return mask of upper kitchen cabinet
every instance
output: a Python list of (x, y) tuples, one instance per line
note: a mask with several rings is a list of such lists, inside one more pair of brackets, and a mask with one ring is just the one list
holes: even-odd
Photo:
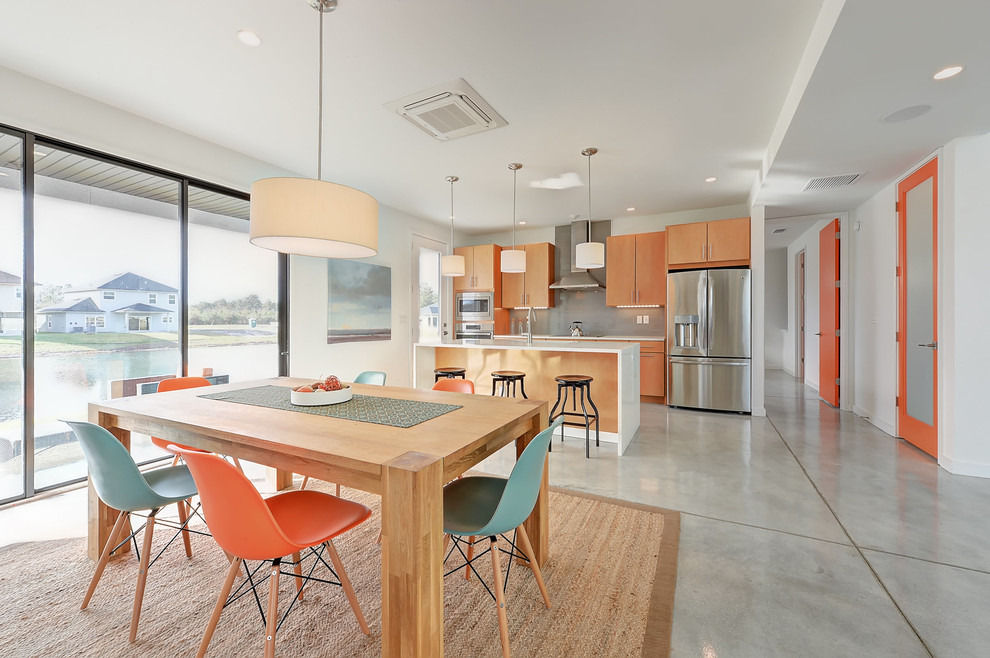
[(672, 270), (711, 266), (748, 266), (750, 262), (750, 217), (667, 226), (667, 267)]
[(553, 281), (554, 263), (554, 245), (546, 242), (531, 244), (519, 245), (515, 248), (526, 251), (526, 273), (502, 273), (502, 306), (506, 308), (551, 307), (555, 306), (553, 292), (548, 288)]
[(664, 306), (666, 302), (666, 237), (664, 232), (649, 233), (614, 236), (607, 237), (607, 262), (606, 306)]
[(501, 288), (502, 282), (500, 270), (500, 254), (502, 249), (499, 245), (490, 244), (454, 248), (454, 254), (463, 256), (465, 260), (465, 276), (453, 278), (454, 292), (473, 291), (494, 291), (494, 307), (501, 307)]

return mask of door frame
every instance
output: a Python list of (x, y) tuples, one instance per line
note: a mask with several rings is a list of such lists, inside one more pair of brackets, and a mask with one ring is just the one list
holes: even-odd
[(938, 152), (911, 169), (907, 175), (897, 181), (895, 191), (897, 203), (895, 207), (897, 260), (897, 360), (895, 422), (896, 435), (938, 460), (941, 435), (939, 427), (941, 417), (940, 408), (939, 350), (935, 348), (933, 358), (933, 417), (932, 432), (934, 436), (919, 443), (903, 435), (922, 431), (924, 423), (907, 415), (906, 382), (906, 337), (907, 311), (905, 300), (907, 282), (902, 273), (906, 267), (907, 247), (904, 237), (904, 217), (906, 192), (916, 186), (906, 187), (915, 180), (919, 184), (930, 177), (933, 181), (932, 196), (934, 228), (932, 238), (933, 272), (933, 342), (938, 343), (941, 314), (939, 289), (941, 260), (939, 248), (941, 227), (941, 197), (939, 185), (941, 173), (941, 165)]
[(803, 382), (805, 378), (806, 328), (806, 292), (807, 288), (806, 267), (806, 255), (807, 249), (802, 249), (797, 253), (795, 266), (796, 278), (797, 337), (797, 353), (795, 357), (795, 377)]
[[(413, 372), (415, 344), (418, 335), (419, 317), (419, 251), (421, 247), (439, 251), (441, 257), (446, 254), (448, 243), (442, 240), (411, 231), (409, 237), (410, 249), (409, 253), (410, 297), (409, 342), (409, 373)], [(443, 331), (450, 331), (452, 336), (452, 285), (451, 277), (440, 276), (440, 288), (438, 295), (440, 303), (440, 332), (443, 339)]]

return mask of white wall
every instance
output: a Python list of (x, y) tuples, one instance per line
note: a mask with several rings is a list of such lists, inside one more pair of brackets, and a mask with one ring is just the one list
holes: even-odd
[(990, 324), (990, 304), (986, 303), (986, 246), (990, 241), (990, 224), (987, 220), (986, 182), (990, 177), (990, 135), (957, 139), (944, 147), (941, 163), (940, 259), (938, 360), (939, 374), (939, 464), (951, 472), (990, 478), (990, 438), (986, 430), (987, 374), (990, 370), (990, 350), (987, 339), (987, 328)]
[[(291, 376), (317, 378), (335, 374), (347, 382), (363, 370), (380, 370), (386, 372), (388, 385), (411, 386), (411, 367), (412, 323), (419, 319), (411, 316), (413, 296), (419, 294), (418, 282), (411, 281), (412, 262), (411, 235), (415, 233), (446, 243), (449, 239), (449, 228), (416, 218), (391, 208), (382, 206), (379, 215), (379, 255), (361, 261), (391, 267), (392, 293), (392, 336), (391, 341), (327, 344), (328, 275), (326, 259), (294, 256), (290, 259), (290, 326), (289, 367)], [(445, 281), (443, 299), (450, 299), (449, 281)]]
[(855, 272), (855, 284), (852, 288), (855, 322), (852, 336), (856, 357), (852, 371), (856, 383), (853, 411), (890, 435), (896, 435), (897, 347), (895, 337), (897, 329), (897, 292), (896, 271), (897, 251), (896, 184), (892, 183), (854, 211), (851, 220), (852, 259)]
[(788, 328), (788, 307), (789, 303), (787, 279), (787, 262), (788, 254), (786, 248), (767, 250), (765, 254), (765, 334), (764, 338), (765, 352), (765, 368), (770, 369), (783, 369), (784, 338)]

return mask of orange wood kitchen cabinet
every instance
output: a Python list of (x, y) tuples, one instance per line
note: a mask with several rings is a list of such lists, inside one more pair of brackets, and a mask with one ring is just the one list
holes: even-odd
[(748, 266), (750, 262), (750, 217), (666, 226), (667, 266), (668, 270), (712, 266)]
[(526, 252), (526, 273), (502, 273), (502, 305), (506, 308), (555, 307), (553, 291), (548, 288), (553, 281), (554, 259), (554, 245), (547, 242), (516, 246)]
[(606, 306), (666, 305), (666, 236), (664, 232), (647, 233), (607, 237), (606, 245), (608, 266), (607, 273)]
[(665, 394), (665, 350), (663, 341), (640, 341), (640, 395), (655, 398), (663, 398)]
[(501, 247), (493, 244), (456, 247), (453, 253), (465, 257), (465, 276), (453, 278), (453, 287), (455, 292), (470, 291), (494, 291), (494, 307), (501, 307), (502, 287), (502, 278), (499, 270)]

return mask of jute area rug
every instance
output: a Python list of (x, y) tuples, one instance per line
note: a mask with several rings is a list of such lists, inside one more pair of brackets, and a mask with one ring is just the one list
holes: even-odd
[[(553, 607), (546, 610), (531, 570), (514, 563), (509, 579), (507, 612), (513, 657), (668, 656), (680, 517), (676, 512), (555, 490), (550, 499), (551, 554), (543, 571)], [(75, 539), (22, 544), (0, 549), (0, 599), (4, 612), (0, 632), (0, 652), (5, 656), (119, 656), (166, 657), (195, 655), (227, 570), (226, 558), (209, 537), (193, 536), (193, 558), (187, 559), (178, 540), (150, 569), (136, 644), (127, 643), (137, 564), (133, 552), (110, 563), (87, 610), (78, 609), (95, 564), (86, 558), (84, 539)], [(374, 509), (373, 518), (335, 541), (371, 630), (371, 636), (362, 635), (341, 588), (315, 582), (278, 631), (276, 652), (284, 656), (379, 656), (381, 652), (380, 576), (381, 552), (375, 541), (379, 530), (379, 497), (347, 488), (343, 494)], [(445, 578), (444, 644), (447, 657), (501, 656), (495, 604), (475, 578), (466, 581), (461, 572)], [(263, 654), (263, 628), (255, 601), (249, 595), (223, 610), (208, 656), (242, 656)], [(280, 609), (284, 610), (295, 590), (292, 578), (281, 578)], [(492, 575), (489, 557), (475, 564), (490, 584)], [(168, 533), (155, 534), (155, 547), (162, 546)], [(330, 491), (326, 483), (317, 482), (314, 488)], [(267, 582), (262, 588), (262, 603), (266, 602)]]

